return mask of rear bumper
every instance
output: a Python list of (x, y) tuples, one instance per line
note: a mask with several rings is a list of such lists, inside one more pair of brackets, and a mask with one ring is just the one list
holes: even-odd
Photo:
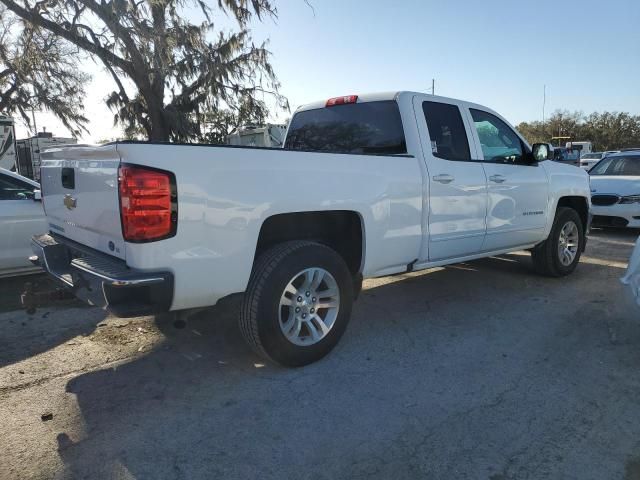
[(169, 272), (144, 272), (128, 268), (124, 261), (104, 254), (57, 235), (47, 234), (32, 237), (32, 249), (35, 255), (29, 259), (41, 267), (61, 284), (72, 291), (76, 297), (88, 303), (105, 309), (120, 317), (128, 317), (162, 312), (170, 309), (173, 298), (173, 275)]

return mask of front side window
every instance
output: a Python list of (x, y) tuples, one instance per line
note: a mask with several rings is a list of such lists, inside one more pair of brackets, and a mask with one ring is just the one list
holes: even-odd
[(494, 115), (487, 112), (475, 109), (470, 109), (471, 114), (480, 140), (482, 150), (484, 157), (484, 161), (502, 163), (511, 163), (513, 164), (524, 163), (524, 154), (523, 145), (520, 139), (514, 131), (503, 121)]
[(18, 200), (33, 199), (35, 187), (34, 187), (29, 184), (5, 175), (0, 175), (0, 200)]
[(462, 118), (458, 107), (454, 105), (441, 103), (437, 102), (425, 101), (422, 106), (428, 129), (431, 142), (431, 147), (433, 155), (437, 157), (449, 160), (471, 160), (468, 140)]
[(398, 105), (395, 101), (376, 101), (332, 106), (299, 112), (295, 114), (289, 127), (284, 148), (291, 150), (315, 151), (341, 153), (374, 154), (389, 155), (407, 153), (405, 138)]
[(621, 157), (607, 157), (594, 166), (589, 172), (590, 175), (627, 176), (640, 176), (640, 156), (625, 156)]

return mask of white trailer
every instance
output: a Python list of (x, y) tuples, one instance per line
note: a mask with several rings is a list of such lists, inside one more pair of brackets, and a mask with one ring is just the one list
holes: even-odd
[(588, 153), (592, 153), (592, 141), (574, 141), (566, 143), (566, 148), (570, 150), (578, 150), (581, 156)]
[(286, 125), (268, 124), (265, 126), (248, 126), (240, 128), (234, 133), (230, 134), (227, 138), (227, 144), (232, 145), (250, 147), (263, 147), (278, 148), (282, 147), (286, 133)]
[(51, 132), (39, 132), (36, 136), (17, 141), (17, 152), (18, 156), (17, 163), (17, 170), (22, 175), (40, 182), (40, 175), (41, 153), (48, 148), (65, 145), (77, 144), (77, 139), (69, 137), (54, 137)]
[(10, 117), (0, 115), (0, 167), (9, 170), (15, 170), (16, 166), (16, 152), (15, 137), (14, 120)]

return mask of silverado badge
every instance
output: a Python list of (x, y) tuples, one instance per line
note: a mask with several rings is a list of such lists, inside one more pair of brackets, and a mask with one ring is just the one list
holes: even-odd
[(63, 202), (66, 207), (70, 210), (75, 208), (77, 204), (77, 200), (72, 196), (70, 194), (66, 194), (64, 197)]

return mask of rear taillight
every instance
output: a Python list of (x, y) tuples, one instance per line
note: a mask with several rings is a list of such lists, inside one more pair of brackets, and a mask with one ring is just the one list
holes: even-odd
[(146, 242), (163, 239), (175, 235), (177, 227), (177, 196), (175, 178), (172, 173), (140, 166), (122, 165), (119, 169), (119, 187), (120, 209), (123, 237), (127, 242)]
[(342, 96), (340, 97), (331, 98), (327, 101), (325, 106), (327, 107), (339, 105), (350, 104), (356, 103), (358, 99), (358, 95), (350, 95), (346, 96)]

